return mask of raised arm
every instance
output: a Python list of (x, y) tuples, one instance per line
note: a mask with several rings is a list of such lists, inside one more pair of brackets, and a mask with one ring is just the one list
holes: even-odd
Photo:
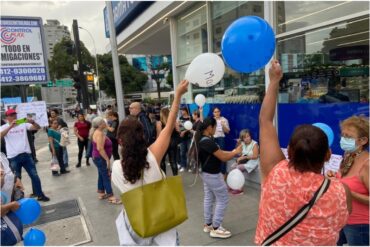
[(271, 67), (269, 71), (270, 82), (265, 96), (263, 100), (259, 117), (260, 137), (260, 158), (261, 178), (261, 182), (263, 182), (275, 165), (285, 158), (285, 157), (281, 150), (276, 130), (273, 124), (273, 120), (275, 113), (275, 109), (277, 101), (277, 96), (279, 87), (279, 83), (282, 77), (282, 71), (279, 63), (276, 59), (271, 62)]
[(182, 80), (179, 84), (176, 90), (174, 100), (172, 104), (167, 122), (166, 126), (164, 128), (160, 133), (160, 134), (157, 139), (149, 148), (150, 150), (156, 158), (158, 165), (160, 165), (162, 159), (168, 148), (172, 132), (175, 126), (176, 119), (179, 108), (181, 97), (184, 93), (186, 93), (189, 82), (186, 80)]

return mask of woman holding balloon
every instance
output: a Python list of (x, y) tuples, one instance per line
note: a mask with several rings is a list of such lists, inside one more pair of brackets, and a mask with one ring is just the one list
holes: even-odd
[(190, 130), (185, 129), (185, 122), (190, 121), (191, 121), (191, 117), (190, 117), (188, 108), (187, 107), (183, 107), (179, 110), (181, 110), (181, 115), (179, 119), (178, 123), (180, 127), (180, 135), (181, 139), (180, 146), (180, 163), (181, 167), (179, 171), (182, 172), (185, 170), (187, 163), (187, 154), (189, 149), (190, 143), (190, 134), (191, 136)]
[[(231, 237), (231, 232), (222, 227), (221, 224), (229, 201), (228, 190), (221, 171), (222, 162), (226, 162), (242, 152), (242, 145), (230, 152), (224, 151), (218, 146), (213, 137), (216, 131), (217, 124), (215, 118), (206, 118), (200, 125), (195, 136), (196, 149), (198, 150), (198, 159), (202, 169), (201, 177), (202, 177), (204, 188), (204, 224), (203, 231), (210, 234), (211, 237), (218, 238), (227, 238)], [(215, 209), (213, 214), (213, 208)]]
[(260, 130), (260, 149), (261, 195), (255, 241), (259, 245), (335, 245), (338, 239), (340, 229), (346, 224), (348, 216), (351, 211), (351, 199), (348, 188), (338, 181), (325, 179), (321, 174), (324, 163), (330, 159), (331, 153), (326, 135), (320, 128), (310, 125), (300, 125), (295, 129), (289, 142), (288, 150), (289, 162), (285, 157), (281, 150), (273, 120), (275, 112), (279, 83), (282, 77), (282, 70), (278, 61), (273, 59), (269, 73), (270, 83), (262, 104), (259, 118)]

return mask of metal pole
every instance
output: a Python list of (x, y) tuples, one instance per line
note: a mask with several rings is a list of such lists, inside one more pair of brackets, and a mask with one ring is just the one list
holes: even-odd
[[(101, 103), (101, 94), (99, 80), (98, 62), (97, 56), (97, 52), (94, 39), (90, 32), (86, 29), (82, 27), (78, 27), (83, 30), (84, 30), (88, 33), (91, 38), (93, 42), (95, 54), (96, 71), (97, 81), (97, 85), (99, 89), (98, 93), (99, 103), (100, 105)], [(95, 99), (95, 94), (94, 97)]]
[(125, 118), (125, 111), (123, 97), (123, 92), (121, 78), (119, 61), (118, 57), (117, 44), (115, 27), (113, 19), (113, 10), (111, 1), (106, 1), (106, 5), (108, 12), (108, 16), (110, 35), (111, 50), (113, 63), (114, 75), (115, 82), (116, 96), (116, 100), (118, 108), (118, 113), (121, 120)]
[(81, 53), (79, 36), (78, 25), (77, 20), (73, 20), (73, 32), (75, 40), (76, 50), (78, 61), (78, 70), (80, 78), (80, 81), (82, 96), (83, 109), (87, 110), (89, 107), (89, 100), (87, 84), (85, 77), (83, 73), (83, 69), (82, 66), (83, 66)]

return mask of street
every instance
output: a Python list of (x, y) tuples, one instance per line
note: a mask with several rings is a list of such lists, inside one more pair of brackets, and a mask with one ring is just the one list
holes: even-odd
[[(34, 227), (44, 230), (47, 238), (46, 245), (73, 245), (78, 243), (85, 245), (119, 245), (118, 236), (116, 231), (115, 220), (121, 209), (122, 205), (114, 205), (103, 200), (99, 200), (96, 192), (97, 170), (92, 161), (90, 166), (86, 166), (83, 161), (81, 168), (76, 168), (78, 148), (75, 135), (71, 134), (71, 143), (68, 147), (70, 173), (57, 177), (53, 177), (49, 168), (51, 157), (47, 144), (47, 134), (41, 129), (36, 135), (36, 145), (38, 162), (37, 167), (44, 192), (51, 200), (46, 203), (41, 203), (42, 206), (50, 206), (52, 209), (54, 204), (76, 199), (80, 208), (81, 216), (61, 219), (42, 224)], [(203, 186), (200, 177), (194, 186), (190, 187), (194, 180), (195, 175), (187, 172), (182, 173), (187, 202), (188, 214), (189, 219), (178, 227), (181, 245), (254, 245), (254, 237), (258, 214), (259, 191), (251, 188), (244, 187), (244, 195), (230, 196), (230, 200), (224, 220), (223, 226), (232, 232), (232, 237), (226, 240), (213, 238), (203, 231)], [(29, 177), (23, 172), (23, 182), (26, 189), (26, 195), (31, 194), (31, 186)], [(73, 121), (69, 119), (70, 132), (72, 133)], [(113, 185), (114, 194), (119, 197), (117, 190)], [(45, 213), (56, 213), (56, 208)], [(62, 207), (59, 211), (68, 210)], [(85, 234), (80, 233), (85, 228)], [(81, 221), (76, 218), (81, 217)]]

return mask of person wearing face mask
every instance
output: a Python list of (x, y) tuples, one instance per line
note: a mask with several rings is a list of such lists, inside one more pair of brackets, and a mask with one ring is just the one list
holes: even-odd
[(346, 184), (350, 188), (352, 199), (352, 212), (349, 217), (347, 224), (342, 230), (337, 245), (342, 245), (346, 243), (351, 246), (354, 245), (369, 245), (369, 153), (366, 149), (369, 144), (369, 120), (365, 117), (353, 116), (346, 119), (340, 124), (342, 137), (341, 136), (340, 145), (345, 152), (338, 173), (334, 173), (333, 171), (328, 171), (327, 176), (330, 177), (336, 177), (340, 179), (342, 183)]

